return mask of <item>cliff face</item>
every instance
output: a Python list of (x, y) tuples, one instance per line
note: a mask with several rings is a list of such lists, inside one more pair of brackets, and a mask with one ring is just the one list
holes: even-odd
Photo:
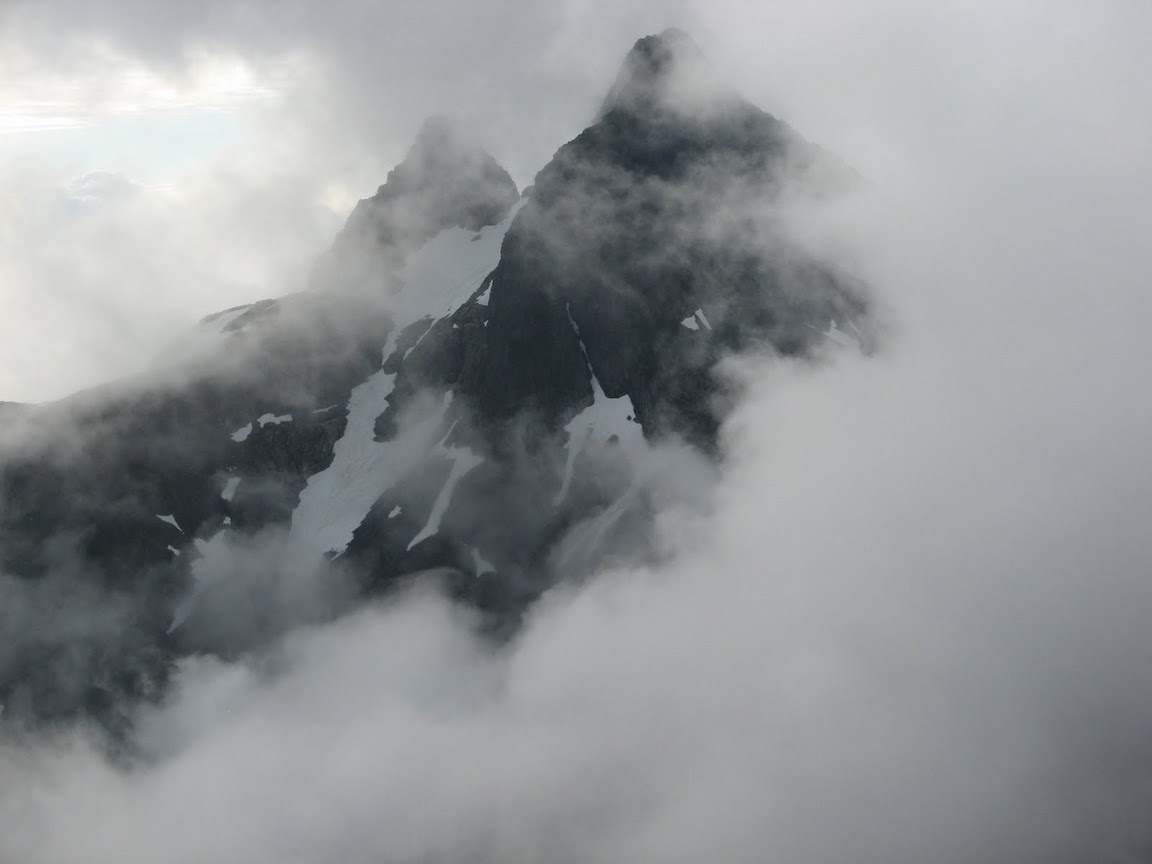
[(866, 309), (858, 288), (791, 246), (771, 225), (779, 189), (797, 178), (799, 167), (834, 162), (774, 118), (715, 83), (693, 42), (674, 31), (638, 41), (605, 103), (599, 120), (562, 148), (537, 177), (532, 193), (511, 229), (494, 280), (489, 361), (479, 369), (478, 403), (488, 417), (510, 416), (534, 405), (549, 419), (563, 416), (569, 405), (591, 398), (585, 361), (609, 397), (629, 396), (648, 437), (675, 433), (711, 450), (722, 411), (714, 398), (721, 386), (711, 371), (720, 355), (756, 344), (786, 354), (803, 354), (821, 341), (829, 320), (861, 320)]

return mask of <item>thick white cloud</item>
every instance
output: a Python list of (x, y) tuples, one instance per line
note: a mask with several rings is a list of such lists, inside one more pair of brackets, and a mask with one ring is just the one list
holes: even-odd
[[(1136, 321), (1114, 321), (1108, 311), (1140, 294), (1137, 281), (1113, 280), (1096, 290), (1097, 313), (1074, 301), (1078, 268), (1095, 264), (1101, 249), (1089, 242), (1037, 259), (1030, 244), (997, 246), (1006, 224), (993, 213), (940, 214), (931, 199), (907, 195), (896, 214), (872, 200), (848, 222), (868, 249), (863, 261), (900, 319), (902, 335), (884, 355), (867, 360), (842, 353), (822, 370), (746, 359), (747, 399), (727, 430), (727, 469), (709, 516), (666, 513), (663, 533), (673, 559), (657, 570), (608, 573), (584, 590), (559, 591), (541, 606), (522, 639), (496, 654), (467, 637), (463, 623), (432, 597), (418, 597), (292, 637), (274, 657), (245, 667), (189, 662), (171, 705), (144, 720), (142, 740), (153, 761), (127, 771), (113, 769), (84, 746), (1, 753), (0, 852), (22, 861), (443, 861), (956, 861), (1147, 860), (1152, 799), (1152, 694), (1144, 684), (1152, 649), (1147, 572), (1152, 406), (1131, 396), (1116, 368), (1145, 369), (1152, 352)], [(962, 171), (947, 182), (958, 197), (971, 178)], [(1076, 223), (1105, 232), (1097, 214), (1081, 214)], [(1009, 309), (1047, 310), (1015, 321)]]
[(298, 165), (243, 172), (217, 166), (183, 175), (184, 187), (166, 188), (135, 184), (122, 174), (90, 173), (73, 181), (47, 172), (6, 172), (0, 179), (6, 194), (0, 206), (0, 294), (4, 307), (0, 397), (16, 401), (38, 401), (145, 370), (206, 313), (300, 288), (322, 238), (334, 231), (338, 219), (314, 200), (320, 190), (300, 173)]

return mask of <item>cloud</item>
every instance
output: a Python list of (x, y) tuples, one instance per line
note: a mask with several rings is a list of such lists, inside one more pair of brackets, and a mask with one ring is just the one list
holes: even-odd
[[(728, 470), (709, 517), (665, 513), (664, 542), (676, 557), (659, 569), (607, 573), (589, 587), (547, 597), (520, 638), (502, 652), (471, 639), (467, 622), (432, 595), (416, 595), (292, 637), (272, 656), (236, 666), (189, 660), (172, 704), (144, 718), (141, 740), (147, 760), (125, 774), (75, 743), (34, 752), (5, 749), (0, 804), (9, 825), (0, 849), (24, 861), (72, 861), (84, 855), (134, 860), (642, 860), (955, 861), (1140, 860), (1147, 855), (1152, 699), (1141, 684), (1152, 644), (1142, 617), (1150, 599), (1140, 531), (1148, 469), (1123, 459), (1143, 452), (1147, 408), (1131, 409), (1119, 392), (1099, 396), (1088, 419), (1054, 381), (1019, 401), (1014, 375), (988, 376), (1001, 352), (1029, 351), (1010, 329), (993, 330), (984, 357), (969, 350), (964, 331), (938, 328), (935, 340), (906, 339), (887, 356), (867, 361), (845, 357), (823, 369), (746, 362), (750, 396), (728, 429)], [(936, 273), (935, 297), (958, 293), (985, 264), (941, 278), (934, 258), (910, 265), (900, 251), (910, 235), (886, 229), (887, 250), (909, 270), (885, 272), (894, 291), (914, 290)], [(926, 303), (904, 323), (928, 334), (942, 313)], [(1113, 370), (1099, 354), (1077, 377), (1084, 386)], [(945, 234), (930, 244), (934, 254), (955, 250)], [(1047, 290), (1042, 280), (1015, 289), (1026, 295)]]
[[(265, 170), (216, 165), (184, 175), (180, 188), (143, 185), (122, 174), (95, 171), (73, 181), (47, 171), (6, 171), (0, 181), (8, 193), (0, 209), (0, 291), (6, 310), (0, 393), (9, 400), (42, 401), (142, 371), (154, 365), (203, 316), (226, 307), (302, 288), (314, 257), (339, 220), (316, 201), (319, 186), (302, 177), (299, 164), (288, 163)], [(92, 186), (98, 178), (119, 178), (115, 188), (107, 182)]]
[[(1146, 70), (1138, 35), (1147, 31), (1149, 12), (1122, 1), (1096, 4), (1090, 13), (1074, 2), (1015, 4), (1011, 12), (958, 0), (932, 6), (896, 0), (849, 11), (828, 3), (639, 0), (611, 7), (576, 0), (542, 5), (512, 0), (482, 6), (452, 2), (368, 4), (347, 0), (325, 5), (256, 1), (183, 4), (117, 0), (100, 6), (56, 0), (10, 6), (1, 35), (2, 105), (28, 120), (30, 104), (51, 124), (85, 128), (5, 136), (13, 174), (2, 181), (8, 201), (28, 192), (28, 177), (47, 175), (43, 196), (95, 169), (123, 173), (137, 182), (180, 190), (181, 207), (133, 219), (126, 260), (159, 249), (158, 261), (104, 278), (86, 265), (92, 254), (103, 257), (100, 237), (80, 237), (53, 222), (18, 217), (5, 245), (3, 367), (26, 370), (0, 383), (3, 398), (41, 401), (139, 368), (160, 342), (209, 312), (294, 289), (306, 260), (327, 246), (335, 230), (331, 220), (310, 218), (319, 204), (344, 214), (399, 162), (424, 116), (441, 112), (457, 119), (507, 167), (520, 187), (593, 116), (625, 51), (638, 35), (676, 24), (689, 29), (713, 64), (743, 92), (883, 186), (932, 181), (931, 167), (918, 165), (920, 151), (1006, 163), (997, 169), (1052, 176), (1048, 148), (1079, 147), (1086, 162), (1114, 148), (1122, 165), (1147, 143), (1137, 120)], [(132, 128), (108, 124), (116, 106), (150, 106), (151, 117), (165, 105), (200, 106), (202, 122)], [(207, 174), (232, 188), (228, 206), (200, 198)], [(262, 200), (270, 212), (241, 220), (220, 217)], [(79, 335), (93, 313), (110, 320), (101, 337)], [(62, 280), (82, 302), (58, 302)], [(1080, 113), (1074, 130), (1060, 109), (1066, 103)], [(218, 248), (242, 247), (211, 269)], [(180, 309), (152, 304), (160, 295), (179, 299)], [(148, 153), (127, 142), (158, 140)], [(44, 246), (64, 262), (44, 262)], [(247, 259), (239, 276), (234, 258)], [(62, 335), (45, 335), (50, 322)]]
[[(873, 179), (866, 195), (835, 210), (792, 214), (807, 242), (851, 263), (877, 287), (894, 320), (889, 348), (868, 361), (842, 354), (820, 369), (751, 357), (732, 361), (746, 398), (726, 428), (724, 476), (705, 517), (670, 509), (660, 517), (665, 560), (659, 567), (606, 573), (586, 587), (550, 594), (516, 641), (498, 650), (472, 640), (466, 620), (433, 596), (419, 595), (292, 635), (276, 650), (244, 663), (186, 661), (172, 702), (142, 718), (139, 764), (114, 766), (81, 740), (0, 745), (0, 856), (28, 862), (117, 861), (603, 861), (1138, 861), (1152, 858), (1152, 695), (1145, 683), (1152, 656), (1147, 530), (1152, 513), (1152, 408), (1138, 382), (1152, 361), (1144, 220), (1150, 185), (1143, 161), (1152, 121), (1140, 107), (1148, 62), (1134, 44), (1144, 13), (1127, 4), (996, 7), (889, 3), (860, 14), (783, 3), (765, 10), (732, 3), (693, 9), (753, 97), (757, 70), (796, 112), (777, 111)], [(594, 9), (564, 6), (577, 33)]]

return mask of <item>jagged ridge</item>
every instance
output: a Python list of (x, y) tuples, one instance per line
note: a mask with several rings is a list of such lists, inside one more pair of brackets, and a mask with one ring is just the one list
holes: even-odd
[[(216, 626), (214, 610), (237, 607), (228, 583), (204, 587), (205, 567), (239, 538), (290, 525), (293, 554), (341, 553), (338, 572), (354, 574), (355, 588), (307, 614), (335, 615), (359, 593), (388, 590), (414, 573), (437, 571), (453, 594), (483, 611), (492, 630), (506, 633), (533, 599), (557, 578), (577, 578), (613, 549), (613, 536), (643, 534), (648, 509), (633, 470), (652, 440), (677, 435), (712, 453), (727, 397), (712, 369), (723, 354), (753, 346), (804, 356), (847, 334), (827, 326), (830, 319), (863, 325), (867, 307), (857, 285), (789, 245), (767, 217), (796, 167), (826, 160), (784, 124), (697, 73), (706, 63), (685, 35), (671, 32), (637, 42), (594, 124), (558, 150), (524, 200), (493, 157), (465, 143), (440, 119), (426, 124), (405, 160), (372, 197), (361, 202), (314, 274), (312, 291), (224, 314), (204, 325), (227, 344), (228, 364), (201, 363), (174, 380), (139, 383), (20, 414), (41, 435), (36, 445), (0, 465), (0, 565), (23, 584), (102, 593), (127, 611), (117, 639), (94, 640), (68, 686), (51, 672), (66, 645), (36, 644), (0, 670), (0, 701), (19, 708), (7, 715), (42, 719), (89, 711), (111, 728), (128, 722), (128, 700), (160, 694), (172, 660), (189, 651), (235, 652), (258, 645), (298, 619), (277, 619), (274, 579), (245, 632)], [(51, 435), (61, 424), (81, 429), (80, 439)]]

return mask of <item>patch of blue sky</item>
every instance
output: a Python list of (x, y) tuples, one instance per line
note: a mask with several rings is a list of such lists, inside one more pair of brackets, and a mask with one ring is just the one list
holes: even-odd
[(235, 108), (187, 108), (108, 114), (95, 118), (78, 118), (74, 125), (36, 126), (30, 123), (27, 128), (12, 130), (0, 137), (0, 158), (7, 160), (33, 159), (53, 169), (76, 176), (99, 170), (120, 172), (143, 184), (160, 184), (187, 165), (202, 161), (241, 138), (246, 131), (245, 112)]

